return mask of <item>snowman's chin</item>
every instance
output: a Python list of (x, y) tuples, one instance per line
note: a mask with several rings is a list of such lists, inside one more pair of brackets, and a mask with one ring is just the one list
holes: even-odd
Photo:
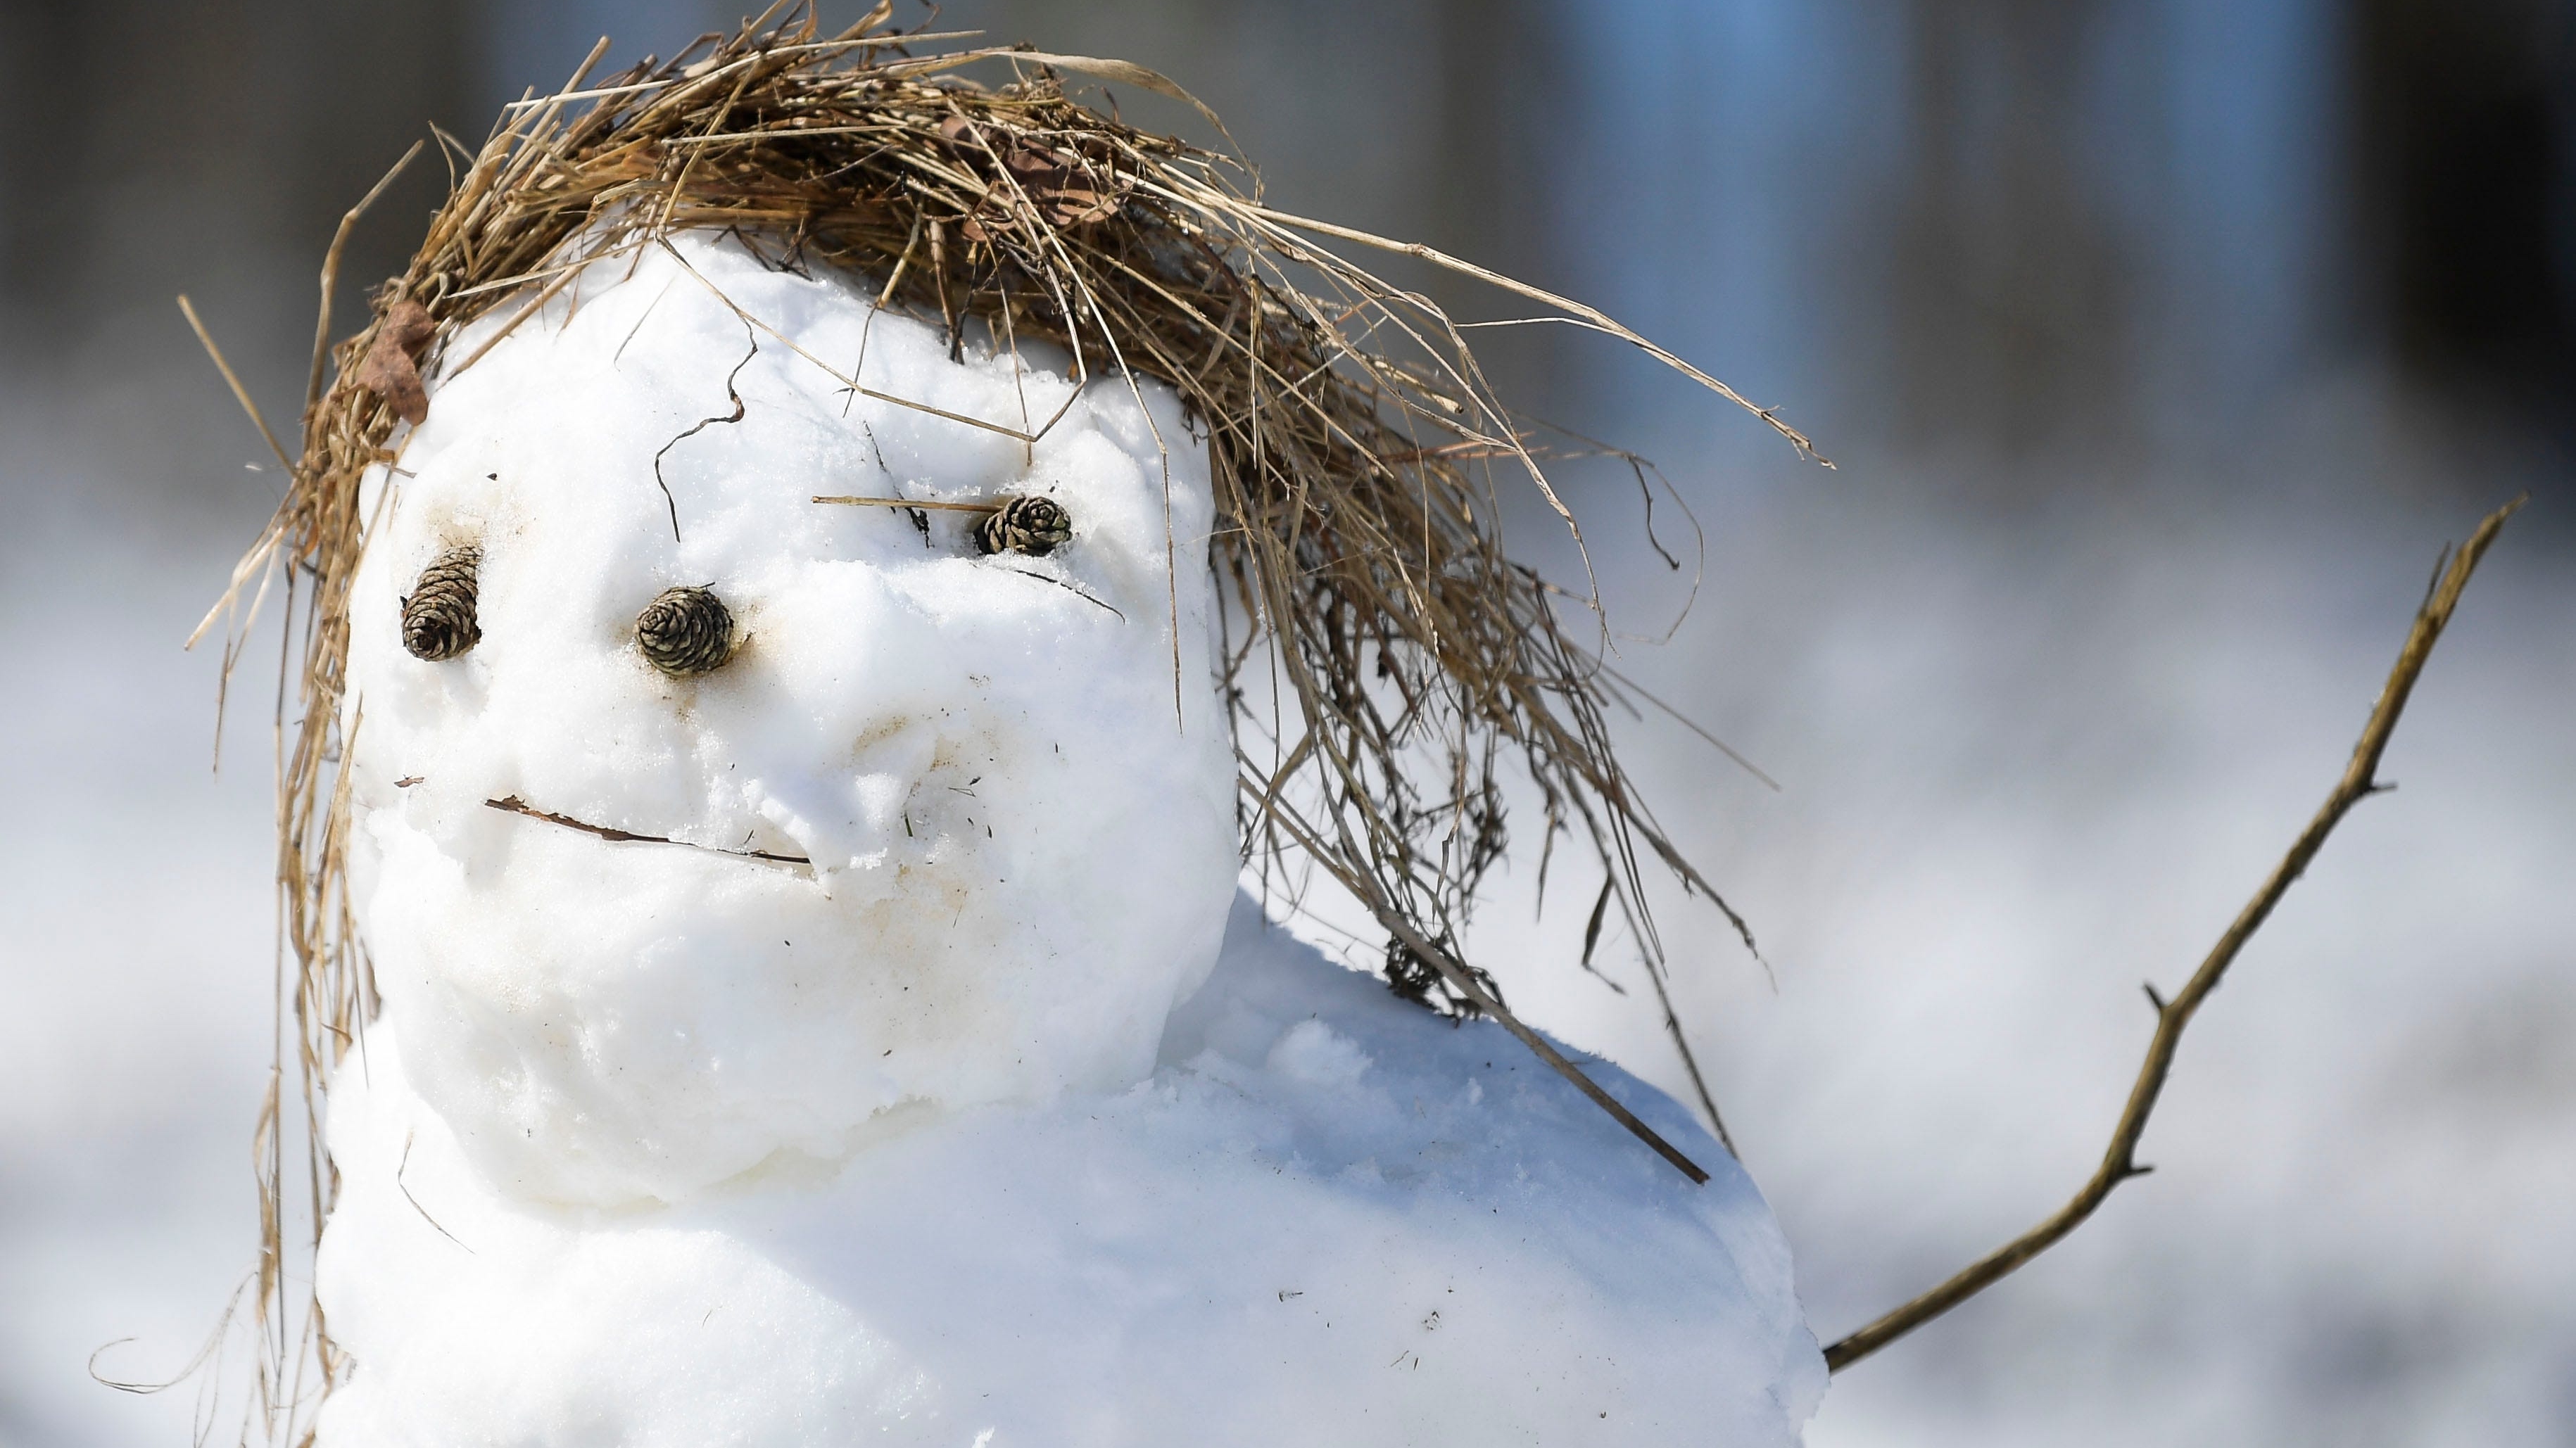
[[(928, 857), (828, 871), (647, 840), (613, 840), (515, 811), (478, 810), (470, 829), (440, 836), (383, 813), (366, 822), (374, 848), (366, 910), (379, 985), (420, 1091), (499, 1190), (527, 1199), (611, 1207), (673, 1201), (782, 1162), (838, 1163), (882, 1134), (880, 1118), (1121, 1087), (1145, 1076), (1173, 998), (1196, 986), (1221, 932), (1230, 855), (1202, 847), (1203, 869), (1154, 872), (1167, 894), (1154, 909), (1137, 892), (1131, 860), (1101, 858), (1069, 843), (1040, 862), (985, 838)], [(1019, 888), (994, 872), (1022, 870), (1054, 884)]]

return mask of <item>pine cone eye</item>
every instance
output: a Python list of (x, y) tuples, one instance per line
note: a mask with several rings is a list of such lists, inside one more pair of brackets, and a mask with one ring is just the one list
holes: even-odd
[(637, 647), (654, 667), (675, 678), (708, 673), (725, 664), (734, 650), (734, 627), (731, 612), (712, 590), (700, 587), (675, 587), (662, 592), (638, 614)]
[(423, 661), (440, 661), (460, 656), (474, 647), (480, 638), (477, 610), (477, 582), (482, 550), (470, 545), (446, 550), (421, 571), (411, 594), (401, 600), (402, 637), (406, 650)]
[(979, 552), (989, 555), (1008, 551), (1043, 557), (1071, 538), (1071, 520), (1066, 510), (1052, 499), (1038, 496), (1012, 497), (979, 524), (976, 533)]

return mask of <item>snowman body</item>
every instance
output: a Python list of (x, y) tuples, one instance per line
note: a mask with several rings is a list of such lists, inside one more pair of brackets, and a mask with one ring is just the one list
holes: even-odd
[[(497, 341), (500, 313), (451, 339), (429, 416), (363, 490), (370, 531), (349, 607), (350, 882), (383, 1007), (331, 1087), (329, 1143), (341, 1188), (319, 1258), (319, 1299), (351, 1369), (322, 1414), (322, 1444), (1278, 1443), (1792, 1441), (1823, 1381), (1767, 1208), (1684, 1113), (1625, 1077), (1620, 1089), (1718, 1174), (1694, 1190), (1485, 1026), (1455, 1029), (1271, 934), (1233, 899), (1235, 762), (1212, 673), (1207, 452), (1167, 389), (1067, 378), (1062, 358), (949, 345), (935, 324), (875, 308), (853, 280), (772, 269), (737, 242), (687, 235), (608, 260)], [(722, 599), (732, 630), (713, 668), (673, 674), (640, 646), (638, 616), (672, 588)], [(430, 569), (475, 553), (475, 644), (439, 660), (405, 650), (404, 607)], [(848, 496), (976, 506), (1040, 496), (1062, 508), (1072, 536), (1050, 552), (983, 551), (973, 510), (815, 502)]]

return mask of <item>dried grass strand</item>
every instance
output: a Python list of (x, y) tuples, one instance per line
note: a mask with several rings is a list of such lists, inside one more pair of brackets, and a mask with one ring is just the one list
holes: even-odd
[(249, 393), (185, 294), (177, 296), (177, 304), (203, 347), (235, 397), (281, 465), (291, 472), (295, 466)]
[(326, 251), (319, 284), (320, 298), (305, 403), (308, 412), (319, 403), (322, 393), (339, 270), (345, 248), (358, 222), (396, 181), (426, 145), (426, 141), (416, 141), (355, 205), (345, 212)]

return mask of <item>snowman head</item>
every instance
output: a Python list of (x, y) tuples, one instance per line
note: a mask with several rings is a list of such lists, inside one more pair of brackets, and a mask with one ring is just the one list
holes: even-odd
[[(506, 308), (450, 340), (431, 415), (364, 486), (365, 550), (347, 609), (353, 898), (383, 1004), (413, 1080), (499, 1187), (537, 1199), (603, 1205), (670, 1199), (743, 1174), (840, 1159), (894, 1114), (1116, 1086), (1145, 1076), (1167, 1012), (1210, 968), (1235, 874), (1232, 752), (1210, 669), (1209, 488), (1204, 449), (1169, 391), (1116, 378), (1079, 386), (1029, 348), (951, 347), (938, 324), (875, 306), (857, 279), (771, 270), (739, 242), (686, 233), (592, 267), (505, 336)], [(817, 496), (916, 499), (945, 509), (816, 502)]]

